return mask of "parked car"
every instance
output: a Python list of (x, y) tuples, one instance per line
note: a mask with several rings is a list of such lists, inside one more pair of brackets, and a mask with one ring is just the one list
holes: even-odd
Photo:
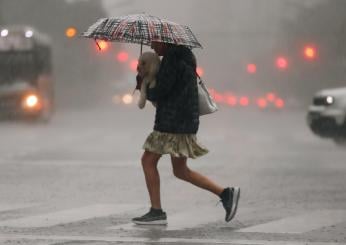
[(327, 89), (317, 92), (314, 96), (312, 105), (309, 106), (307, 117), (307, 121), (309, 126), (313, 133), (321, 137), (325, 138), (329, 138), (334, 140), (335, 144), (346, 145), (346, 87), (342, 88)]

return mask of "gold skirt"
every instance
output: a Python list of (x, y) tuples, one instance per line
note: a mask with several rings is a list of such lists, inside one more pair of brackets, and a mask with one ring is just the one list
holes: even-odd
[(153, 131), (147, 138), (143, 146), (143, 149), (161, 155), (165, 154), (169, 154), (174, 157), (182, 157), (191, 158), (195, 159), (196, 158), (204, 155), (208, 153), (208, 149), (198, 143), (197, 142), (197, 138), (195, 134), (180, 134), (168, 133)]

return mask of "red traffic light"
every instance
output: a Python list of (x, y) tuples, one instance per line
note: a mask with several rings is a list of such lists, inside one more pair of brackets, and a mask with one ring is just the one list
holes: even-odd
[(281, 56), (277, 58), (276, 61), (276, 67), (280, 69), (280, 70), (284, 70), (288, 68), (288, 62), (287, 58), (286, 58), (282, 56)]

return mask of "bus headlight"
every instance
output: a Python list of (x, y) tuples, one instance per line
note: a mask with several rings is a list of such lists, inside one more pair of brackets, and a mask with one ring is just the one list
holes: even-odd
[(25, 96), (23, 101), (23, 105), (24, 109), (32, 110), (33, 109), (40, 109), (41, 107), (41, 105), (39, 97), (35, 94), (30, 94), (26, 96)]

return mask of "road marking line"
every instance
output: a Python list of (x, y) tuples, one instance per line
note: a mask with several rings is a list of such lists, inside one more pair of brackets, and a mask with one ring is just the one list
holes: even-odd
[[(155, 229), (170, 230), (182, 230), (190, 228), (193, 228), (210, 223), (221, 222), (224, 216), (224, 212), (223, 208), (217, 207), (206, 207), (202, 208), (187, 211), (189, 212), (178, 213), (173, 215), (168, 215), (168, 224), (165, 226), (160, 225), (156, 226), (149, 226)], [(139, 230), (148, 229), (148, 226), (138, 225), (131, 223), (119, 225), (116, 226), (108, 227), (107, 230)]]
[(147, 243), (152, 244), (156, 243), (189, 244), (224, 244), (255, 245), (346, 245), (346, 243), (325, 242), (283, 241), (276, 241), (254, 240), (232, 240), (210, 239), (168, 238), (154, 238), (132, 237), (112, 237), (102, 236), (104, 237), (96, 236), (62, 236), (32, 235), (22, 235), (0, 234), (0, 241), (14, 241), (23, 240), (38, 241), (42, 240), (47, 241), (58, 241), (81, 242), (110, 242), (133, 243)]
[(307, 232), (325, 227), (331, 226), (335, 224), (346, 222), (346, 210), (322, 210), (318, 211), (314, 211), (306, 214), (282, 219), (263, 224), (258, 225), (238, 230), (237, 232), (246, 232), (269, 233), (287, 233), (298, 234)]
[(13, 227), (33, 228), (36, 227), (47, 227), (62, 224), (70, 223), (93, 218), (109, 216), (110, 215), (118, 214), (139, 209), (140, 206), (136, 205), (127, 204), (117, 205), (97, 204), (95, 205), (78, 208), (66, 210), (50, 213), (16, 219), (8, 220), (0, 222), (0, 226)]

